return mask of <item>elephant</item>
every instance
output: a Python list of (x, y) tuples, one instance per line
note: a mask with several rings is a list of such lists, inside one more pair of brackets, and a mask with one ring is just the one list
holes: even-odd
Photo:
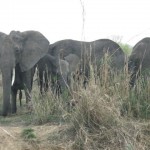
[(74, 54), (70, 54), (66, 56), (65, 55), (64, 60), (66, 60), (69, 64), (69, 73), (71, 73), (75, 72), (76, 68), (77, 69), (80, 62), (80, 60), (78, 56)]
[[(119, 70), (124, 68), (126, 55), (125, 54), (119, 45), (113, 41), (109, 39), (100, 39), (95, 41), (89, 42), (78, 41), (69, 39), (65, 39), (67, 40), (63, 40), (50, 44), (49, 50), (48, 54), (49, 53), (55, 57), (57, 66), (59, 66), (59, 59), (65, 59), (68, 55), (72, 54), (76, 55), (79, 59), (80, 65), (80, 70), (79, 68), (80, 73), (78, 74), (83, 74), (85, 77), (84, 85), (86, 85), (88, 79), (90, 75), (89, 68), (90, 68), (89, 63), (90, 62), (97, 67), (98, 70), (101, 63), (103, 57), (104, 59), (105, 54), (108, 53), (110, 60), (111, 58), (111, 63), (110, 65), (113, 70)], [(60, 82), (63, 83), (65, 82)]]
[(150, 71), (149, 73), (150, 65), (150, 60), (149, 62), (150, 56), (150, 38), (148, 37), (141, 39), (133, 48), (132, 52), (129, 58), (129, 63), (128, 63), (129, 68), (129, 72), (131, 72), (130, 85), (132, 87), (134, 87), (136, 79), (139, 77), (140, 73), (141, 73), (145, 76), (150, 76)]
[[(70, 86), (71, 78), (72, 74), (76, 72), (78, 67), (79, 63), (80, 60), (78, 56), (74, 54), (70, 54), (63, 58), (65, 59), (59, 59), (59, 64), (57, 67), (56, 58), (50, 54), (46, 54), (37, 64), (39, 80), (40, 89), (40, 93), (43, 94), (43, 88), (45, 93), (46, 92), (48, 91), (49, 83), (51, 84), (51, 88), (58, 94), (59, 93), (63, 93), (61, 92), (63, 87), (60, 86), (66, 84), (64, 85)], [(51, 80), (50, 78), (51, 75)], [(62, 79), (64, 80), (59, 80)], [(43, 80), (44, 78), (44, 82)], [(62, 82), (64, 83), (61, 83)]]
[[(56, 60), (52, 55), (48, 54), (47, 54), (42, 58), (41, 58), (37, 64), (38, 76), (39, 80), (40, 92), (42, 94), (48, 91), (49, 85), (50, 85), (54, 92), (54, 90), (55, 90), (57, 94), (60, 89), (59, 84), (60, 86), (59, 79), (58, 81), (59, 76), (62, 76), (64, 80), (62, 81), (67, 82), (67, 80), (69, 72), (69, 63), (65, 60), (60, 59), (59, 66), (61, 67), (56, 66)], [(58, 70), (59, 68), (59, 72)]]
[(70, 87), (71, 85), (71, 79), (74, 78), (75, 78), (76, 74), (77, 74), (81, 71), (79, 71), (80, 67), (80, 58), (75, 54), (70, 54), (65, 57), (63, 58), (68, 62), (69, 66), (69, 67), (68, 71), (69, 69), (67, 76), (68, 81), (67, 79), (68, 82), (67, 83)]
[(20, 106), (22, 106), (22, 101), (21, 103), (22, 97), (22, 90), (26, 91), (25, 92), (26, 99), (26, 103), (28, 103), (28, 102), (31, 98), (29, 92), (27, 88), (24, 84), (25, 82), (26, 84), (26, 78), (25, 78), (26, 76), (24, 75), (25, 73), (28, 74), (27, 78), (32, 78), (28, 80), (30, 81), (28, 82), (32, 82), (28, 85), (31, 87), (32, 90), (33, 81), (34, 73), (35, 73), (36, 65), (27, 71), (25, 72), (21, 72), (21, 68), (20, 68), (19, 64), (16, 64), (15, 69), (15, 77), (13, 85), (11, 86), (11, 90), (12, 102), (15, 102), (11, 104), (15, 105), (13, 106), (15, 113), (17, 109), (16, 102), (18, 89), (20, 91), (19, 94)]
[[(28, 93), (32, 92), (31, 91), (31, 77), (30, 79), (31, 74), (30, 70), (39, 60), (41, 58), (48, 52), (49, 46), (49, 42), (46, 37), (42, 34), (40, 32), (31, 30), (32, 31), (26, 31), (22, 32), (18, 31), (12, 31), (7, 35), (3, 33), (0, 33), (0, 67), (2, 72), (3, 90), (3, 106), (2, 115), (7, 117), (8, 113), (16, 113), (16, 103), (15, 94), (13, 90), (11, 91), (12, 86), (11, 82), (12, 78), (12, 71), (16, 66), (17, 64), (20, 68), (21, 73), (22, 71), (23, 81), (24, 85), (29, 92)], [(12, 93), (12, 98), (10, 102), (10, 97)], [(29, 95), (29, 100), (31, 100), (31, 98)]]
[(51, 60), (50, 62), (47, 54), (45, 56), (38, 61), (37, 66), (37, 72), (38, 84), (40, 88), (40, 94), (43, 95), (43, 91), (44, 93), (48, 91), (49, 83), (49, 77), (52, 71), (52, 65)]

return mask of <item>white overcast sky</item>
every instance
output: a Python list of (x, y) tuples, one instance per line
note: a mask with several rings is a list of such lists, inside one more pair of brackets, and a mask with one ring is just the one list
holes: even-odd
[[(122, 37), (122, 41), (129, 44), (133, 45), (137, 42), (142, 38), (149, 36), (150, 38), (150, 0), (0, 0), (0, 31), (8, 34), (12, 30), (26, 31), (27, 30), (37, 30), (44, 34), (48, 38), (51, 43), (64, 39), (70, 39), (81, 40), (92, 41), (97, 39), (106, 38)], [(84, 31), (83, 28), (83, 13), (84, 15)], [(84, 5), (84, 13), (81, 3), (81, 1)]]

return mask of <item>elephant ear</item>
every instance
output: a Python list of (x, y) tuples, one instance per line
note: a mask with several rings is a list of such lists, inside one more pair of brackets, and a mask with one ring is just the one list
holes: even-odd
[(32, 68), (40, 59), (41, 58), (48, 52), (49, 46), (49, 41), (40, 33), (36, 31), (26, 31), (21, 33), (23, 38), (23, 49), (21, 54), (20, 65), (22, 72), (23, 72)]
[(57, 62), (55, 57), (49, 54), (47, 54), (43, 57), (45, 57), (47, 61), (55, 67), (58, 67)]

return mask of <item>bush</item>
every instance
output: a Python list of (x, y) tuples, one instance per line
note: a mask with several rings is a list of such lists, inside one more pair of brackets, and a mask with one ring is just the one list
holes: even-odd
[[(145, 98), (146, 91), (150, 88), (142, 89), (143, 94), (137, 93), (136, 94), (140, 95), (134, 104), (135, 98), (135, 93), (134, 89), (130, 91), (129, 84), (129, 79), (130, 75), (129, 75), (127, 70), (127, 66), (125, 66), (124, 71), (116, 72), (112, 72), (115, 74), (109, 74), (109, 65), (105, 68), (101, 68), (100, 73), (101, 71), (100, 77), (96, 77), (92, 71), (89, 82), (85, 90), (85, 88), (80, 87), (74, 98), (78, 103), (75, 108), (72, 112), (70, 116), (71, 123), (73, 128), (75, 132), (75, 141), (72, 145), (73, 149), (112, 149), (116, 150), (123, 149), (145, 149), (146, 146), (140, 142), (143, 141), (141, 137), (142, 131), (139, 132), (140, 126), (136, 128), (132, 121), (126, 120), (126, 118), (130, 118), (135, 117), (135, 107), (137, 109), (137, 117), (147, 118), (148, 116), (149, 105), (147, 102), (148, 99), (142, 103), (144, 96)], [(140, 137), (140, 141), (136, 140)], [(123, 105), (126, 104), (126, 107)], [(130, 131), (133, 129), (133, 132)]]
[(25, 129), (22, 131), (22, 137), (26, 140), (32, 140), (36, 138), (35, 134), (33, 129), (29, 128)]
[(33, 99), (33, 110), (32, 114), (33, 120), (35, 123), (40, 124), (46, 123), (50, 121), (55, 121), (62, 120), (63, 111), (65, 111), (65, 106), (66, 102), (63, 102), (62, 98), (60, 96), (59, 98), (50, 91), (46, 93), (44, 94), (46, 95), (40, 95), (36, 93), (34, 94)]
[(118, 43), (123, 50), (126, 55), (127, 53), (128, 57), (131, 53), (132, 51), (132, 46), (130, 46), (130, 45), (119, 42), (120, 43)]

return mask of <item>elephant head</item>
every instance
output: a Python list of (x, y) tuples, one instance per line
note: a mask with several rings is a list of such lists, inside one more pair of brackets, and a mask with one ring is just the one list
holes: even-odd
[(51, 62), (52, 62), (55, 69), (55, 73), (56, 71), (59, 76), (59, 83), (62, 88), (66, 88), (64, 87), (68, 86), (66, 87), (70, 86), (72, 76), (74, 75), (72, 74), (75, 74), (79, 68), (80, 60), (80, 58), (75, 54), (70, 53), (70, 54), (66, 56), (62, 59), (59, 57), (59, 54), (56, 58), (53, 56), (49, 55), (49, 60), (51, 60)]
[[(56, 60), (59, 59), (49, 54), (47, 54), (38, 62), (37, 66), (39, 75), (40, 85), (40, 91), (42, 95), (43, 91), (43, 85), (44, 87), (44, 92), (46, 92), (48, 88), (49, 84), (48, 84), (51, 75), (51, 83), (53, 86), (54, 82), (56, 82), (61, 88), (65, 88), (67, 85), (67, 84), (69, 69), (69, 63), (65, 60), (61, 60), (63, 59)], [(44, 82), (43, 80), (43, 75), (45, 80)], [(55, 81), (53, 80), (56, 80), (57, 77), (57, 82)], [(59, 60), (59, 64), (58, 62)]]
[(49, 54), (47, 55), (50, 62), (51, 60), (52, 66), (52, 74), (53, 74), (57, 75), (58, 79), (58, 83), (61, 88), (62, 89), (66, 88), (66, 87), (68, 84), (68, 79), (69, 67), (69, 63), (65, 60), (56, 58), (53, 56)]
[(12, 71), (16, 64), (19, 64), (20, 67), (22, 72), (24, 72), (32, 68), (38, 61), (38, 60), (46, 54), (49, 48), (49, 41), (40, 33), (36, 31), (29, 31), (21, 32), (17, 31), (13, 31), (8, 35), (1, 33), (0, 34), (0, 66), (2, 71), (3, 89), (3, 110), (2, 115), (6, 116), (11, 109), (10, 101), (11, 85), (11, 81)]
[(80, 58), (75, 54), (70, 53), (70, 54), (63, 58), (69, 63), (69, 72), (71, 73), (75, 72), (78, 67), (78, 66), (80, 62)]
[(71, 78), (75, 75), (76, 77), (76, 73), (80, 74), (81, 72), (81, 70), (79, 70), (80, 60), (80, 58), (75, 54), (71, 54), (73, 53), (70, 54), (63, 58), (68, 62), (69, 66), (68, 79), (68, 85), (71, 85)]
[(13, 42), (15, 46), (19, 52), (20, 57), (19, 61), (18, 59), (22, 72), (27, 70), (33, 67), (40, 59), (41, 58), (48, 52), (49, 46), (49, 42), (40, 32), (36, 31), (27, 31), (23, 32), (15, 31), (11, 31), (9, 35), (10, 38)]
[(140, 74), (141, 72), (144, 76), (147, 75), (148, 75), (149, 71), (148, 71), (150, 68), (150, 60), (149, 62), (150, 56), (150, 38), (145, 38), (141, 40), (133, 47), (133, 48), (132, 52), (129, 58), (129, 70), (131, 73), (130, 85), (133, 87), (135, 83), (136, 79)]

